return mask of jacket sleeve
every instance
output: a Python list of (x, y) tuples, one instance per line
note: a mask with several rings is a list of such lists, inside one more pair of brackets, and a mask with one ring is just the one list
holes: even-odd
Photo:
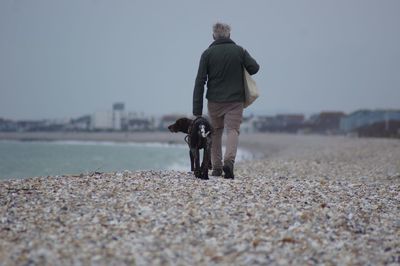
[(198, 72), (196, 77), (194, 89), (193, 94), (193, 116), (202, 115), (203, 104), (204, 88), (205, 85), (207, 80), (207, 67), (206, 56), (205, 52), (204, 52), (201, 57), (199, 65)]
[(252, 75), (256, 74), (259, 70), (259, 68), (260, 68), (258, 64), (255, 60), (255, 59), (251, 57), (247, 50), (244, 50), (244, 60), (243, 64), (246, 69), (250, 75)]

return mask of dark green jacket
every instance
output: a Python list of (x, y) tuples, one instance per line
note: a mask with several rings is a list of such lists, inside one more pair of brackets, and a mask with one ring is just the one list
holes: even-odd
[(236, 44), (230, 39), (218, 39), (212, 43), (208, 49), (203, 52), (200, 61), (193, 94), (193, 115), (202, 115), (203, 104), (204, 86), (207, 82), (207, 88), (206, 97), (209, 101), (218, 102), (243, 102), (245, 99), (244, 93), (243, 66), (252, 75), (258, 72), (259, 66), (246, 50)]

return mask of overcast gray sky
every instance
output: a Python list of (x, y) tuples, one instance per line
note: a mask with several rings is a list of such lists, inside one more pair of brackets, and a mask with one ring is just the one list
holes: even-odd
[(75, 117), (97, 111), (111, 109), (112, 102), (123, 101), (126, 105), (126, 109), (151, 115), (169, 113), (191, 113), (193, 86), (200, 56), (212, 41), (211, 31), (213, 23), (220, 21), (232, 25), (232, 40), (248, 50), (262, 67), (255, 77), (262, 94), (253, 106), (246, 110), (247, 114), (274, 114), (280, 112), (302, 112), (308, 114), (325, 110), (339, 110), (350, 112), (360, 108), (400, 108), (400, 0), (347, 0), (239, 1), (227, 0), (223, 1), (207, 0), (198, 1), (178, 0), (161, 1), (147, 0), (0, 0), (0, 117), (16, 119), (30, 119)]

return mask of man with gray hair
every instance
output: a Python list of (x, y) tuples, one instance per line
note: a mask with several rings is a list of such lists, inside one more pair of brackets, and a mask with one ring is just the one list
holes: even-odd
[[(252, 75), (258, 72), (259, 66), (246, 50), (233, 42), (230, 38), (230, 26), (223, 23), (216, 23), (213, 27), (213, 34), (214, 42), (203, 52), (201, 56), (193, 94), (193, 115), (197, 117), (202, 116), (204, 87), (207, 84), (206, 98), (208, 99), (208, 111), (214, 131), (212, 135), (212, 146), (211, 157), (213, 170), (212, 176), (222, 176), (222, 170), (224, 173), (224, 177), (230, 179), (234, 179), (234, 164), (237, 152), (238, 140), (243, 113), (243, 106), (245, 98), (243, 68), (244, 68)], [(227, 130), (227, 137), (226, 150), (223, 158), (222, 155), (222, 136), (225, 127)]]

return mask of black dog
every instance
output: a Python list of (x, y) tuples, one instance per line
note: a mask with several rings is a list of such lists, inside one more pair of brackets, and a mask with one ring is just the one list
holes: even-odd
[[(194, 171), (195, 177), (203, 179), (208, 179), (208, 170), (211, 169), (211, 144), (212, 146), (211, 138), (212, 128), (210, 124), (204, 117), (199, 117), (194, 120), (186, 118), (180, 118), (173, 124), (167, 127), (172, 132), (182, 132), (187, 134), (185, 139), (189, 146), (190, 152), (189, 152), (191, 164), (191, 171)], [(203, 149), (203, 160), (200, 168), (200, 149)]]

